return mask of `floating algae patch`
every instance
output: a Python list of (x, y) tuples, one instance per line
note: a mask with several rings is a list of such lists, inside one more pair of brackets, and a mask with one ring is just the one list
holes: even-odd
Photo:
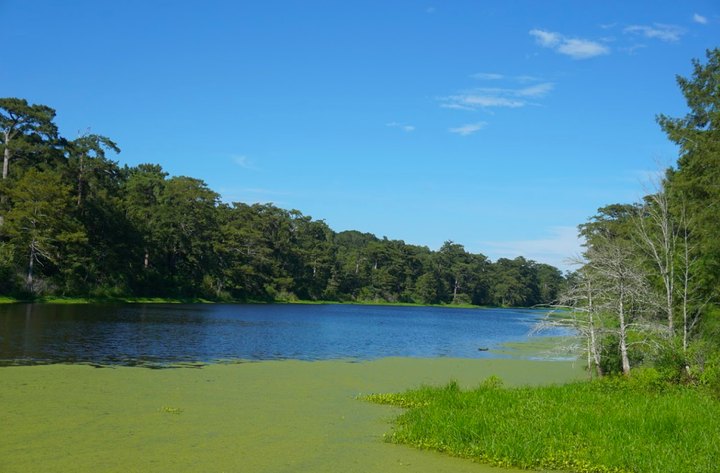
[(582, 351), (581, 344), (581, 339), (578, 337), (564, 337), (534, 336), (520, 342), (506, 342), (499, 346), (501, 348), (491, 350), (493, 354), (507, 356), (512, 358), (532, 360), (563, 361), (569, 361), (578, 359)]
[(0, 469), (3, 473), (60, 471), (65, 472), (378, 472), (476, 472), (504, 471), (435, 453), (384, 443), (381, 436), (390, 430), (389, 420), (401, 411), (396, 408), (375, 405), (357, 400), (359, 394), (375, 392), (397, 392), (423, 384), (442, 384), (453, 378), (468, 388), (494, 373), (510, 384), (560, 382), (582, 376), (582, 371), (570, 363), (499, 360), (422, 359), (391, 358), (362, 363), (281, 361), (235, 364), (210, 365), (197, 369), (154, 370), (126, 367), (100, 370), (80, 365), (55, 365), (0, 368)]

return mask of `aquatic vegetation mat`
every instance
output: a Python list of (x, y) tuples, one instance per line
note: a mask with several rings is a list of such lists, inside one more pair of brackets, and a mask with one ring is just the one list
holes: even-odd
[(420, 359), (390, 358), (370, 362), (352, 363), (337, 361), (312, 362), (286, 361), (214, 364), (198, 368), (154, 369), (135, 367), (111, 367), (99, 369), (86, 365), (56, 365), (0, 367), (0, 473), (88, 472), (157, 473), (235, 472), (270, 473), (376, 472), (391, 473), (498, 473), (493, 468), (441, 454), (394, 445), (381, 441), (389, 419), (401, 413), (400, 409), (358, 401), (358, 394), (373, 392), (396, 392), (423, 384), (442, 384), (454, 378), (467, 387), (496, 372), (517, 383), (561, 382), (583, 376), (582, 370), (570, 363), (534, 362), (515, 360)]

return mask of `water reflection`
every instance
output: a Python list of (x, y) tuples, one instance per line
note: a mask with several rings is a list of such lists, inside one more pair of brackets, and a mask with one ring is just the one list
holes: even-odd
[[(523, 340), (542, 314), (538, 311), (500, 309), (488, 310), (339, 305), (316, 306), (270, 305), (43, 305), (22, 304), (0, 306), (0, 364), (79, 363), (160, 366), (170, 363), (210, 362), (219, 360), (318, 359), (369, 359), (390, 356), (431, 357), (443, 356), (473, 358), (496, 356), (478, 348), (495, 347), (504, 342)], [(548, 335), (565, 335), (562, 330)]]

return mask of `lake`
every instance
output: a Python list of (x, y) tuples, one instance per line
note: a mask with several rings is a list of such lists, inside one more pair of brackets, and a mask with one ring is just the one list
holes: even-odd
[[(498, 348), (504, 343), (527, 340), (530, 332), (546, 312), (532, 309), (473, 309), (355, 305), (300, 305), (178, 304), (99, 305), (9, 304), (0, 306), (0, 365), (63, 363), (81, 363), (159, 367), (179, 363), (203, 363), (220, 361), (289, 359), (308, 360), (336, 359), (367, 360), (385, 357), (441, 357), (480, 358), (504, 356), (484, 350)], [(567, 330), (555, 329), (543, 335), (552, 336), (571, 335)]]

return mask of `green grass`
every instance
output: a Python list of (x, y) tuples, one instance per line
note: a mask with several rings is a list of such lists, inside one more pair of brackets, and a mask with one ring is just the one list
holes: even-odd
[(383, 306), (419, 307), (437, 307), (474, 309), (481, 308), (489, 308), (489, 306), (483, 306), (468, 304), (428, 304), (409, 302), (394, 302), (374, 300), (340, 301), (314, 300), (301, 300), (291, 300), (290, 301), (280, 300), (273, 302), (276, 303), (310, 305), (360, 305)]
[(250, 304), (286, 304), (317, 305), (338, 304), (361, 305), (398, 306), (421, 307), (471, 308), (475, 309), (488, 307), (468, 304), (430, 304), (395, 302), (379, 301), (336, 301), (314, 300), (279, 300), (273, 301), (251, 300), (229, 300), (217, 301), (195, 297), (180, 298), (166, 297), (136, 297), (124, 296), (102, 297), (82, 296), (78, 297), (64, 296), (41, 296), (24, 299), (7, 296), (0, 296), (0, 304), (7, 303), (20, 303), (24, 302), (58, 304), (81, 304), (104, 303), (181, 303), (185, 304), (194, 303), (214, 303), (218, 302)]
[(0, 296), (0, 304), (7, 303), (21, 303), (25, 302), (55, 304), (83, 304), (106, 303), (162, 303), (166, 304), (175, 303), (212, 303), (213, 301), (201, 298), (180, 298), (158, 297), (80, 297), (58, 296), (40, 296), (27, 299), (22, 299), (6, 296)]
[(425, 387), (400, 394), (377, 394), (366, 397), (373, 402), (408, 408), (406, 412), (396, 419), (394, 431), (385, 438), (391, 442), (435, 450), (497, 466), (582, 472), (630, 472), (634, 473), (665, 472), (716, 472), (720, 459), (720, 401), (702, 390), (680, 386), (664, 385), (652, 376), (640, 376), (641, 381), (613, 379), (543, 387), (503, 388), (498, 378), (491, 377), (475, 390), (463, 391), (453, 382), (443, 387)]

